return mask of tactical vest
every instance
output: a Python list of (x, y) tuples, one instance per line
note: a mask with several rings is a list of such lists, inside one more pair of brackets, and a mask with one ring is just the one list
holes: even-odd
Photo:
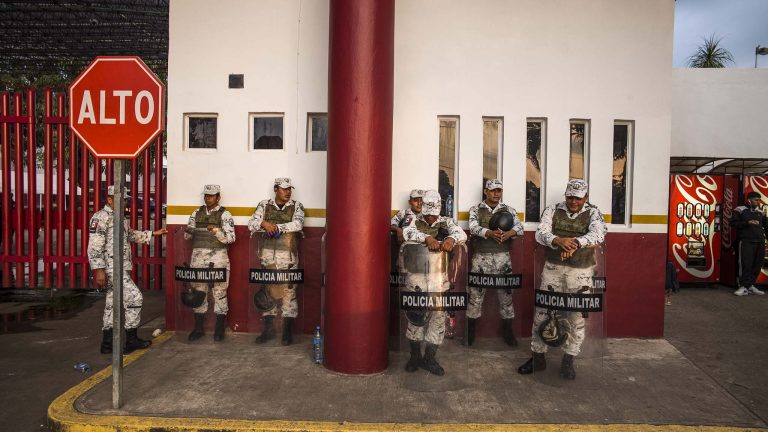
[[(473, 236), (472, 239), (473, 249), (473, 253), (494, 253), (505, 252), (509, 250), (509, 243), (510, 239), (505, 240), (504, 242), (500, 243), (493, 239), (477, 236)], [(488, 208), (483, 207), (478, 209), (478, 222), (481, 227), (489, 229), (490, 220), (493, 214), (491, 212)], [(509, 212), (507, 208), (502, 208), (497, 213)]]
[[(588, 211), (583, 212), (574, 219), (570, 219), (565, 209), (556, 209), (552, 219), (552, 232), (555, 236), (563, 238), (572, 237), (579, 237), (588, 233), (591, 219), (590, 212)], [(560, 257), (561, 249), (546, 248), (546, 258), (548, 261), (578, 268), (586, 268), (596, 264), (593, 248), (583, 248), (577, 249), (571, 257), (564, 262)]]
[(432, 237), (439, 241), (443, 241), (448, 236), (449, 232), (446, 221), (441, 221), (433, 226), (431, 226), (423, 220), (419, 219), (415, 222), (416, 227), (420, 232)]
[(266, 207), (264, 216), (263, 220), (275, 224), (282, 224), (291, 222), (295, 211), (295, 204), (288, 206), (284, 206), (282, 210), (278, 209), (276, 206), (268, 204)]
[[(262, 254), (266, 254), (270, 251), (276, 251), (285, 250), (292, 251), (296, 249), (297, 245), (297, 240), (296, 233), (282, 233), (278, 238), (264, 237), (262, 244)], [(269, 204), (265, 207), (264, 220), (274, 224), (281, 224), (290, 223), (293, 219), (295, 211), (295, 204), (284, 206), (282, 210), (273, 205)]]
[(224, 249), (227, 245), (219, 241), (212, 232), (206, 229), (210, 226), (222, 229), (222, 213), (226, 210), (223, 206), (207, 215), (206, 206), (201, 206), (198, 210), (195, 219), (196, 228), (193, 233), (193, 239), (192, 244), (193, 248)]

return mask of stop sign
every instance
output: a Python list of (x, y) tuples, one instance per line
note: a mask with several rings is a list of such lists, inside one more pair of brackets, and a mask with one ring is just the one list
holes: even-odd
[(134, 158), (162, 131), (164, 122), (164, 86), (140, 58), (133, 56), (99, 56), (69, 85), (69, 118), (70, 128), (85, 145), (98, 157), (111, 158)]

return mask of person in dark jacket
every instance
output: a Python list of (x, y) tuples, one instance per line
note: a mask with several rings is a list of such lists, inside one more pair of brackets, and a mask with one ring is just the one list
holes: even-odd
[(739, 250), (739, 266), (738, 289), (733, 293), (738, 296), (744, 296), (749, 294), (764, 295), (764, 292), (755, 286), (756, 280), (763, 266), (765, 258), (765, 243), (768, 230), (768, 221), (761, 207), (760, 193), (752, 191), (747, 196), (747, 205), (735, 208), (731, 221), (732, 226), (738, 230)]

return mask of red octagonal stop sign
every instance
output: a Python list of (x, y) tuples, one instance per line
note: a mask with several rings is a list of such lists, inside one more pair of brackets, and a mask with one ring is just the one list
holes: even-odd
[(140, 58), (133, 56), (99, 56), (74, 81), (69, 87), (69, 113), (71, 129), (96, 156), (107, 158), (134, 158), (163, 130), (164, 118), (164, 86)]

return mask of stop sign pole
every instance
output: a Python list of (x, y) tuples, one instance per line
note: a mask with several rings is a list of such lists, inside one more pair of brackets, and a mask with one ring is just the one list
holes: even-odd
[[(112, 275), (106, 274), (113, 290), (112, 403), (114, 409), (119, 409), (123, 402), (123, 352), (124, 342), (123, 301), (125, 197), (125, 161), (136, 158), (157, 136), (164, 128), (164, 86), (140, 58), (133, 56), (99, 56), (69, 86), (69, 110), (70, 128), (96, 157), (114, 159), (113, 232), (113, 254)], [(99, 166), (96, 175), (101, 175)], [(132, 179), (133, 183), (137, 185), (137, 179)]]

